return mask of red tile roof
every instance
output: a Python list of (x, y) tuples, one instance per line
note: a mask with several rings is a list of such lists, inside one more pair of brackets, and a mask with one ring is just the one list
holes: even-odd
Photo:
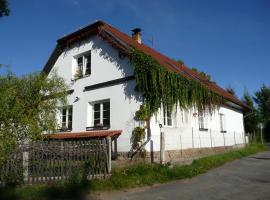
[(46, 137), (49, 139), (70, 139), (87, 138), (97, 138), (110, 136), (110, 137), (114, 136), (119, 135), (122, 133), (122, 130), (106, 130), (104, 131), (95, 131), (77, 132), (67, 132), (51, 134), (47, 134)]
[[(231, 94), (213, 82), (204, 77), (185, 66), (180, 64), (177, 62), (153, 49), (144, 44), (140, 44), (129, 36), (115, 28), (106, 23), (102, 21), (98, 21), (86, 27), (68, 35), (58, 40), (58, 44), (57, 48), (61, 47), (63, 49), (67, 46), (71, 45), (76, 42), (88, 37), (91, 35), (96, 34), (106, 40), (110, 40), (111, 46), (118, 48), (123, 51), (135, 48), (141, 51), (150, 56), (166, 68), (171, 71), (176, 72), (190, 79), (194, 79), (198, 81), (210, 89), (223, 97), (227, 100), (245, 109), (249, 109), (249, 107), (241, 101)], [(53, 61), (54, 61), (53, 57), (57, 57), (59, 56), (52, 55), (43, 70), (48, 73), (52, 66)]]

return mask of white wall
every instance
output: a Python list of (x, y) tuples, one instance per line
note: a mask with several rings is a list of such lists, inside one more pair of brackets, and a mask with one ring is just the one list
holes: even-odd
[[(118, 139), (118, 151), (130, 151), (130, 138), (133, 128), (137, 126), (137, 122), (133, 120), (135, 112), (139, 109), (140, 101), (140, 96), (134, 92), (135, 81), (129, 81), (124, 84), (121, 84), (89, 91), (84, 91), (84, 87), (87, 86), (129, 76), (133, 74), (133, 68), (127, 59), (120, 59), (118, 55), (118, 51), (102, 40), (98, 37), (95, 36), (78, 45), (65, 50), (55, 63), (52, 71), (56, 71), (56, 73), (65, 79), (67, 84), (75, 91), (67, 97), (69, 105), (73, 105), (73, 119), (72, 132), (77, 132), (86, 131), (86, 127), (90, 125), (91, 109), (88, 103), (106, 99), (110, 99), (110, 130), (123, 130), (122, 134)], [(90, 76), (79, 79), (75, 81), (71, 81), (74, 70), (74, 56), (88, 51), (91, 50), (91, 54), (92, 72)], [(75, 102), (76, 97), (79, 97), (79, 101)]]
[[(124, 130), (118, 141), (118, 151), (126, 152), (130, 150), (130, 141), (131, 133), (134, 127), (138, 126), (138, 122), (134, 121), (134, 113), (138, 110), (141, 103), (141, 97), (134, 91), (135, 81), (131, 81), (121, 84), (89, 91), (84, 91), (84, 87), (95, 84), (133, 75), (133, 68), (128, 59), (120, 59), (118, 55), (118, 51), (102, 40), (98, 37), (94, 36), (87, 40), (65, 50), (58, 58), (52, 70), (65, 79), (71, 90), (74, 89), (74, 93), (68, 96), (68, 101), (69, 105), (73, 105), (73, 127), (72, 132), (86, 131), (86, 127), (90, 125), (91, 108), (88, 103), (106, 99), (110, 99), (110, 130)], [(173, 126), (162, 128), (165, 133), (166, 147), (167, 150), (203, 147), (218, 146), (224, 145), (224, 136), (220, 131), (219, 113), (223, 113), (226, 117), (226, 127), (227, 133), (225, 133), (226, 145), (231, 145), (236, 142), (243, 143), (242, 136), (244, 131), (243, 126), (243, 116), (241, 112), (226, 107), (222, 107), (209, 118), (208, 123), (209, 131), (198, 131), (198, 121), (197, 116), (193, 116), (194, 110), (184, 111), (179, 110), (173, 114)], [(92, 60), (92, 74), (88, 77), (81, 78), (76, 81), (72, 81), (73, 77), (75, 62), (74, 57), (91, 50)], [(152, 117), (151, 123), (152, 137), (155, 152), (159, 150), (159, 140), (160, 130), (159, 125), (163, 120), (161, 113), (157, 113), (157, 115)], [(212, 144), (210, 137), (210, 128), (212, 136)], [(79, 97), (79, 101), (75, 102), (76, 97)], [(193, 144), (192, 141), (192, 127), (193, 129)], [(145, 147), (150, 150), (149, 144)]]
[[(198, 119), (197, 111), (193, 109), (183, 111), (179, 109), (171, 114), (174, 116), (173, 123), (170, 127), (166, 126), (161, 129), (159, 127), (159, 123), (163, 124), (163, 116), (161, 112), (157, 113), (155, 117), (152, 118), (151, 122), (152, 138), (154, 145), (154, 151), (159, 151), (160, 147), (160, 131), (163, 131), (165, 134), (165, 150), (172, 150), (194, 148), (212, 147), (227, 146), (231, 146), (237, 144), (243, 144), (245, 141), (244, 137), (243, 116), (242, 112), (236, 110), (225, 106), (222, 106), (211, 115), (209, 113), (207, 118), (208, 130), (204, 131), (199, 130)], [(220, 122), (219, 113), (224, 114), (226, 121), (226, 132), (222, 134), (220, 127)], [(147, 145), (147, 150), (150, 150), (150, 144)]]

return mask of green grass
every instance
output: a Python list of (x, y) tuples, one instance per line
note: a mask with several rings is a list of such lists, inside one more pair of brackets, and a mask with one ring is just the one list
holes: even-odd
[(0, 191), (0, 199), (16, 199), (31, 200), (37, 199), (42, 200), (54, 198), (72, 198), (76, 199), (82, 195), (92, 191), (105, 190), (115, 190), (125, 188), (129, 188), (148, 185), (152, 185), (156, 183), (160, 183), (192, 177), (205, 172), (211, 169), (219, 166), (227, 162), (247, 156), (267, 149), (266, 146), (258, 144), (253, 144), (241, 149), (232, 151), (216, 155), (213, 155), (195, 160), (190, 165), (178, 166), (164, 166), (156, 164), (149, 164), (143, 163), (119, 169), (113, 169), (111, 177), (105, 180), (82, 181), (75, 176), (65, 183), (61, 183), (49, 185), (24, 186), (13, 188), (8, 188)]

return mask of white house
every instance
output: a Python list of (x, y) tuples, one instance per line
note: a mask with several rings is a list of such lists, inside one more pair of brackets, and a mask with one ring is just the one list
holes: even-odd
[[(107, 136), (118, 137), (117, 142), (114, 147), (119, 152), (129, 152), (131, 148), (130, 140), (133, 128), (141, 124), (134, 120), (135, 113), (139, 108), (142, 102), (142, 96), (134, 90), (136, 84), (133, 72), (133, 67), (128, 57), (125, 53), (127, 48), (135, 48), (150, 56), (170, 71), (170, 65), (177, 66), (174, 70), (180, 75), (184, 72), (192, 77), (196, 77), (200, 82), (200, 76), (186, 67), (179, 64), (151, 48), (142, 43), (139, 29), (133, 29), (133, 36), (128, 36), (115, 28), (102, 21), (97, 21), (58, 40), (55, 48), (43, 70), (49, 76), (55, 73), (64, 78), (66, 82), (70, 87), (68, 102), (69, 106), (62, 109), (59, 115), (59, 128), (62, 127), (58, 134), (54, 134), (54, 138), (65, 138), (100, 137)], [(165, 134), (165, 149), (168, 151), (174, 151), (193, 148), (201, 148), (234, 146), (245, 142), (243, 120), (243, 110), (248, 109), (246, 105), (211, 81), (207, 86), (213, 91), (225, 98), (227, 102), (213, 113), (213, 115), (205, 116), (199, 116), (194, 108), (186, 110), (177, 107), (177, 112), (167, 113), (161, 109), (159, 113), (151, 118), (151, 138), (145, 138), (146, 142), (145, 147), (147, 151), (159, 151), (160, 147), (160, 124)], [(201, 84), (205, 84), (202, 80)]]

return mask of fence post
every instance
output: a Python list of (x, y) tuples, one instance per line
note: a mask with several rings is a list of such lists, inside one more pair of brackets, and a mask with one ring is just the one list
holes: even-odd
[(224, 146), (225, 147), (226, 147), (225, 134), (226, 133), (222, 132), (223, 134)]
[(154, 163), (154, 146), (152, 138), (150, 141), (150, 155), (151, 163)]
[(194, 135), (193, 126), (192, 129), (192, 147), (194, 150)]
[(182, 158), (182, 138), (180, 133), (180, 146), (181, 156)]
[(29, 170), (28, 172), (29, 168), (28, 170), (29, 164), (29, 141), (25, 141), (23, 144), (23, 172), (24, 182), (26, 183), (28, 181), (29, 177)]
[(213, 148), (212, 136), (211, 129), (210, 129), (209, 133), (210, 131), (210, 138), (211, 144), (211, 148)]
[(108, 172), (110, 175), (111, 171), (111, 138), (112, 137), (108, 136), (106, 138), (108, 146)]
[(162, 130), (160, 133), (160, 164), (164, 164), (165, 160), (165, 140), (164, 133)]
[(234, 132), (234, 143), (236, 147), (236, 142), (235, 131)]

